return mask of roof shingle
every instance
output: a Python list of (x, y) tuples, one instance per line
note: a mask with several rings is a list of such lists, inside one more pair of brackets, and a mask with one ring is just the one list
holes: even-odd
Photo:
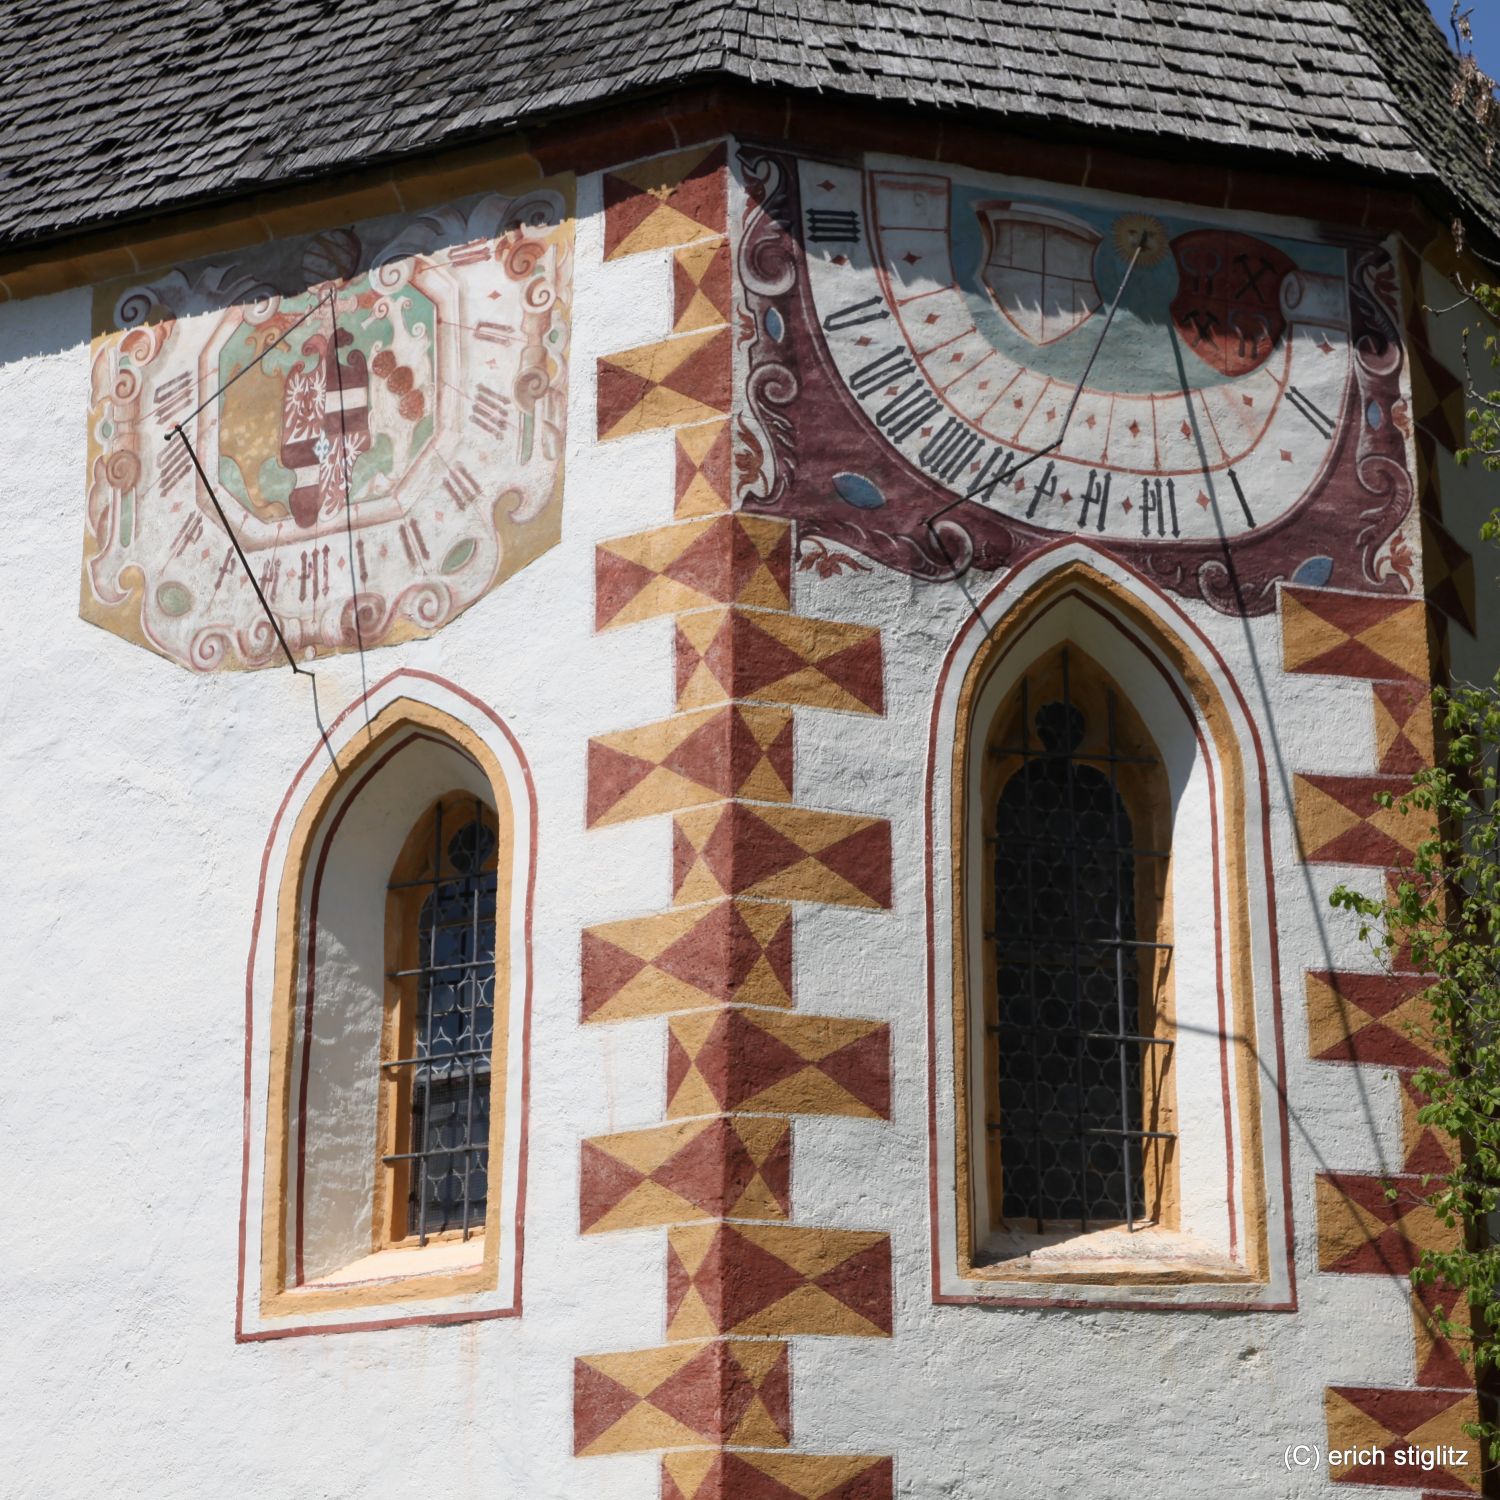
[(0, 42), (0, 246), (91, 228), (121, 214), (146, 215), (377, 160), (390, 160), (659, 87), (720, 78), (982, 113), (1022, 132), (1104, 130), (1126, 143), (1184, 150), (1204, 143), (1373, 176), (1404, 178), (1500, 233), (1500, 191), (1477, 143), (1448, 105), (1453, 59), (1421, 0), (922, 0), (853, 5), (840, 0), (430, 0), (113, 0), (9, 0)]

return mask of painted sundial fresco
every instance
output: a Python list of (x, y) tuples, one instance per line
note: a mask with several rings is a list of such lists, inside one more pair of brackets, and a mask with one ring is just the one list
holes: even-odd
[(566, 419), (573, 210), (567, 192), (545, 186), (514, 197), (492, 192), (426, 213), (396, 217), (205, 261), (99, 294), (91, 389), (88, 510), (81, 606), (83, 616), (196, 670), (274, 665), (286, 658), (208, 493), (209, 482), (294, 657), (381, 645), (435, 632), (559, 539)]
[(838, 544), (920, 577), (1002, 568), (1061, 536), (1088, 536), (1175, 592), (1236, 614), (1271, 610), (1276, 580), (1408, 591), (1412, 566), (1403, 528), (1411, 508), (1393, 266), (1381, 245), (1289, 239), (1257, 223), (1206, 223), (1163, 208), (1074, 200), (988, 175), (897, 162), (827, 163), (747, 146), (741, 159), (751, 199), (738, 266), (746, 304), (746, 409), (738, 432), (741, 503), (798, 520), (801, 538)]

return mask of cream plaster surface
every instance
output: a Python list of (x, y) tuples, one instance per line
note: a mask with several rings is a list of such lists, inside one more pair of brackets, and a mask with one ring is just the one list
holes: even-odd
[[(599, 178), (580, 180), (566, 499), (561, 543), (435, 636), (369, 654), (371, 683), (397, 668), (445, 676), (500, 714), (522, 747), (538, 790), (538, 839), (523, 1317), (237, 1344), (233, 1341), (243, 1113), (246, 956), (262, 852), (279, 799), (318, 740), (309, 683), (283, 670), (195, 676), (80, 621), (76, 612), (88, 377), (88, 291), (0, 307), (0, 489), (10, 534), (0, 562), (11, 644), (0, 688), (7, 915), (0, 938), (11, 1062), (0, 1100), (0, 1184), (12, 1209), (0, 1226), (1, 1415), (7, 1496), (363, 1496), (384, 1493), (420, 1454), (439, 1453), (447, 1493), (512, 1500), (647, 1500), (657, 1494), (657, 1457), (572, 1458), (573, 1357), (653, 1346), (664, 1338), (665, 1240), (660, 1231), (578, 1236), (578, 1139), (661, 1121), (666, 1023), (579, 1026), (579, 928), (663, 909), (669, 901), (670, 819), (584, 829), (587, 737), (667, 717), (673, 710), (670, 622), (594, 635), (593, 543), (669, 520), (674, 440), (665, 432), (594, 444), (594, 356), (662, 336), (671, 322), (668, 252), (600, 263)], [(924, 814), (928, 792), (927, 733), (937, 663), (972, 616), (964, 592), (879, 571), (797, 581), (800, 612), (884, 626), (887, 715), (798, 712), (797, 775), (803, 805), (890, 818), (896, 892), (890, 913), (799, 906), (796, 917), (797, 1007), (893, 1024), (893, 1121), (808, 1118), (795, 1123), (794, 1220), (890, 1232), (895, 1256), (895, 1338), (794, 1340), (795, 1445), (806, 1452), (893, 1452), (901, 1500), (1096, 1500), (1233, 1493), (1254, 1500), (1332, 1497), (1324, 1471), (1286, 1471), (1285, 1445), (1322, 1442), (1326, 1384), (1410, 1385), (1414, 1366), (1407, 1306), (1399, 1282), (1318, 1274), (1313, 1192), (1318, 1170), (1378, 1171), (1398, 1157), (1396, 1087), (1376, 1071), (1309, 1062), (1302, 998), (1304, 969), (1369, 966), (1326, 894), (1343, 872), (1299, 864), (1290, 811), (1293, 772), (1373, 770), (1373, 737), (1363, 685), (1283, 674), (1277, 616), (1240, 622), (1194, 607), (1266, 734), (1298, 1308), (1291, 1312), (934, 1305), (930, 1245)], [(317, 664), (318, 707), (328, 724), (362, 693), (360, 658), (346, 654)], [(38, 1225), (62, 1207), (87, 1227), (66, 1256)], [(264, 1108), (264, 1030), (254, 1038), (252, 1108)], [(246, 1281), (256, 1277), (258, 1225), (251, 1220)], [(1279, 1204), (1282, 1166), (1272, 1152), (1266, 1179)]]

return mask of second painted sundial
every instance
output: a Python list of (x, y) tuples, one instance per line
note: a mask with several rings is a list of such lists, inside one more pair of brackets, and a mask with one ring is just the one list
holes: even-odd
[[(1216, 592), (1222, 607), (1265, 609), (1269, 584), (1302, 568), (1327, 577), (1347, 561), (1288, 531), (1323, 496), (1359, 534), (1361, 583), (1399, 582), (1390, 557), (1380, 555), (1411, 498), (1362, 465), (1373, 455), (1403, 465), (1398, 351), (1389, 337), (1390, 262), (1379, 249), (1290, 236), (1256, 219), (1205, 221), (1168, 206), (1086, 196), (1071, 200), (1002, 178), (872, 160), (861, 166), (745, 150), (753, 210), (739, 261), (756, 330), (750, 344), (744, 502), (795, 513), (807, 535), (839, 540), (909, 572), (944, 572), (953, 555), (989, 567), (1052, 535), (1084, 534), (1138, 554), (1153, 572), (1186, 593)], [(924, 518), (943, 514), (944, 496), (954, 502), (946, 548), (924, 532)], [(1254, 544), (1244, 580), (1227, 578), (1226, 549)], [(832, 391), (854, 424), (823, 409)]]

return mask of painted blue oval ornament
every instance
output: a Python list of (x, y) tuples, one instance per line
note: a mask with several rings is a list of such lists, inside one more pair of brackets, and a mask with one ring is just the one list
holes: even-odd
[(832, 482), (837, 494), (846, 503), (860, 510), (873, 510), (882, 507), (886, 502), (884, 495), (875, 484), (863, 476), (852, 472), (834, 474)]

